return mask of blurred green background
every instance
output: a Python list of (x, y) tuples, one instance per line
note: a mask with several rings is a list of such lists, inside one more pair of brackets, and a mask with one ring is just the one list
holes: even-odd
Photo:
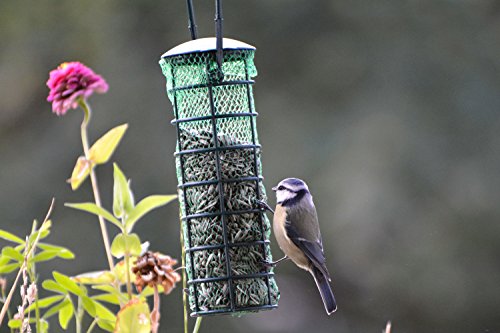
[[(228, 316), (209, 317), (203, 323), (201, 332), (378, 332), (392, 319), (394, 332), (500, 332), (500, 2), (492, 0), (249, 0), (224, 2), (224, 34), (257, 46), (256, 63), (259, 72), (255, 87), (259, 134), (262, 145), (265, 182), (268, 189), (283, 178), (292, 176), (306, 179), (314, 196), (322, 228), (325, 250), (340, 310), (328, 318), (311, 277), (288, 261), (275, 270), (281, 295), (279, 309), (235, 318)], [(0, 1), (0, 227), (21, 235), (28, 232), (33, 218), (42, 219), (53, 195), (56, 199), (52, 242), (67, 246), (77, 253), (77, 260), (52, 262), (39, 267), (43, 279), (53, 270), (74, 274), (107, 267), (96, 218), (64, 207), (62, 203), (88, 201), (92, 197), (89, 183), (76, 193), (65, 183), (81, 150), (79, 133), (82, 111), (71, 111), (64, 117), (57, 118), (46, 101), (48, 72), (63, 61), (80, 60), (105, 77), (111, 87), (107, 94), (90, 98), (94, 111), (90, 134), (93, 140), (113, 126), (126, 122), (131, 125), (114, 158), (131, 180), (137, 199), (153, 193), (173, 193), (177, 191), (174, 164), (175, 128), (169, 124), (173, 117), (158, 59), (163, 52), (189, 39), (185, 1), (115, 0), (104, 1), (4, 0)], [(136, 231), (157, 250), (180, 258), (178, 207), (177, 202), (148, 215)], [(182, 332), (181, 287), (162, 300), (161, 332)], [(201, 38), (213, 35), (214, 1), (194, 1)], [(111, 165), (97, 169), (103, 198), (108, 208), (111, 202)], [(273, 243), (274, 257), (281, 257), (281, 251)], [(62, 331), (54, 322), (51, 332)]]

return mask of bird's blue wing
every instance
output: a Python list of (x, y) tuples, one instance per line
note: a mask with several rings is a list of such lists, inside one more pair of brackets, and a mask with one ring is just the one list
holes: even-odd
[(298, 230), (294, 226), (294, 224), (287, 221), (285, 228), (287, 235), (299, 249), (301, 249), (314, 266), (329, 280), (331, 280), (329, 273), (326, 266), (326, 259), (324, 255), (323, 248), (321, 242), (321, 236), (316, 240), (309, 240), (304, 238), (300, 235)]

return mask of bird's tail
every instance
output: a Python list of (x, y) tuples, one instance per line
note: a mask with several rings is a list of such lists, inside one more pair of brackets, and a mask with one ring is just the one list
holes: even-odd
[(329, 315), (336, 311), (337, 309), (335, 298), (328, 280), (323, 274), (320, 270), (313, 266), (311, 272), (314, 278), (319, 291), (323, 301), (327, 314)]

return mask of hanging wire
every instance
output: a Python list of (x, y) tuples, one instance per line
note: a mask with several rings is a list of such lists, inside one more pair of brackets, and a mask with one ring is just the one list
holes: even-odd
[(197, 38), (197, 28), (195, 16), (194, 9), (192, 2), (192, 0), (187, 0), (187, 4), (188, 14), (189, 23), (188, 27), (190, 31), (192, 40), (198, 39)]
[(216, 46), (217, 49), (216, 58), (219, 69), (220, 70), (222, 69), (223, 55), (223, 41), (222, 37), (223, 33), (222, 29), (223, 25), (222, 10), (222, 0), (216, 0), (215, 24), (216, 28), (216, 37), (217, 41)]
[[(222, 0), (215, 0), (215, 7), (216, 5), (215, 14), (215, 19), (216, 41), (216, 60), (220, 72), (222, 68), (223, 56), (223, 29)], [(188, 26), (191, 35), (191, 39), (194, 40), (198, 38), (198, 34), (195, 15), (194, 8), (192, 0), (187, 0), (187, 5), (189, 25)]]

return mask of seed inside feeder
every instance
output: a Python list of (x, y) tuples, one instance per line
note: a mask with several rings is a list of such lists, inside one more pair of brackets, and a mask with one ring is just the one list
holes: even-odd
[[(186, 182), (194, 182), (208, 180), (217, 180), (217, 154), (219, 154), (221, 178), (225, 180), (238, 180), (223, 183), (224, 210), (229, 213), (225, 218), (231, 273), (233, 280), (234, 300), (237, 307), (246, 308), (277, 303), (278, 292), (274, 279), (269, 279), (269, 296), (266, 278), (261, 277), (247, 278), (248, 275), (268, 272), (261, 262), (271, 259), (269, 244), (255, 243), (269, 238), (270, 226), (266, 216), (259, 212), (237, 213), (241, 211), (257, 209), (256, 200), (265, 200), (265, 190), (260, 180), (238, 181), (246, 177), (257, 177), (255, 171), (260, 169), (260, 165), (255, 166), (260, 160), (260, 152), (257, 148), (257, 159), (254, 155), (254, 148), (232, 149), (234, 146), (249, 145), (249, 142), (243, 142), (232, 136), (220, 132), (217, 137), (219, 147), (228, 148), (217, 152), (196, 153), (181, 155)], [(184, 222), (185, 239), (187, 248), (209, 245), (224, 245), (224, 229), (221, 215), (189, 219)], [(189, 279), (218, 278), (228, 277), (225, 249), (221, 248), (192, 251), (192, 256), (187, 255), (187, 268), (194, 267)], [(190, 306), (194, 310), (197, 300), (199, 311), (206, 311), (227, 308), (230, 304), (228, 280), (199, 283), (190, 287)], [(189, 187), (185, 189), (187, 215), (220, 212), (219, 183)], [(213, 134), (207, 130), (182, 130), (180, 139), (181, 151), (214, 148)], [(184, 197), (181, 192), (181, 207), (184, 206)], [(258, 198), (257, 188), (260, 193)]]

